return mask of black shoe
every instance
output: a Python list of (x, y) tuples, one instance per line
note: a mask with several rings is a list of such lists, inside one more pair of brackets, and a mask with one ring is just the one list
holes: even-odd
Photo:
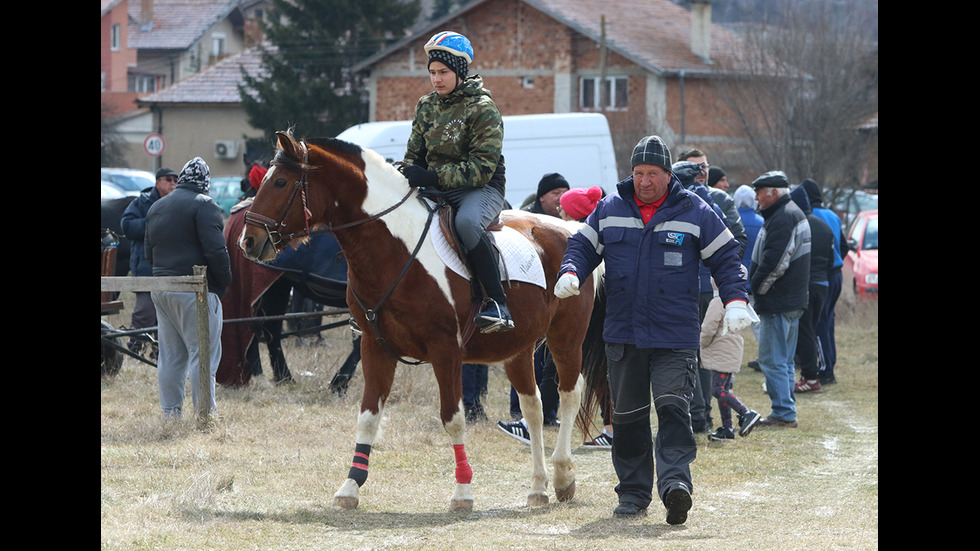
[(831, 377), (820, 377), (819, 380), (822, 386), (823, 385), (827, 385), (836, 384), (837, 382), (835, 377), (833, 376), (829, 376)]
[(614, 509), (613, 513), (614, 517), (621, 518), (632, 518), (645, 516), (647, 512), (646, 508), (641, 507), (635, 504), (627, 502), (622, 502)]
[(511, 318), (509, 310), (506, 304), (501, 304), (495, 301), (491, 300), (484, 306), (486, 306), (473, 320), (482, 333), (491, 333), (507, 331), (514, 328), (514, 324)]
[(757, 423), (761, 420), (761, 415), (754, 411), (751, 410), (744, 415), (739, 417), (739, 423), (740, 429), (738, 434), (742, 437), (748, 436)]
[(761, 371), (761, 367), (758, 361), (756, 360), (752, 360), (754, 361), (749, 361), (747, 364), (750, 368), (756, 371)]
[(686, 523), (688, 512), (692, 507), (692, 498), (690, 493), (685, 486), (681, 485), (668, 491), (664, 498), (664, 504), (667, 511), (666, 520), (667, 524), (676, 525)]
[(713, 433), (708, 434), (707, 438), (711, 441), (734, 441), (735, 437), (734, 431), (731, 428), (720, 427)]

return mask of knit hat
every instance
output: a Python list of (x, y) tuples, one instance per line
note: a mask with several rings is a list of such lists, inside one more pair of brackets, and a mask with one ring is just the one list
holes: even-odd
[(250, 187), (257, 190), (259, 187), (267, 172), (267, 169), (261, 166), (257, 165), (251, 169), (249, 173), (249, 177)]
[(539, 182), (536, 196), (538, 199), (554, 189), (563, 188), (568, 189), (570, 186), (563, 176), (557, 173), (550, 173), (544, 175)]
[(770, 171), (758, 177), (751, 185), (756, 189), (765, 187), (788, 188), (789, 186), (789, 182), (784, 172), (780, 171)]
[(631, 158), (631, 168), (641, 164), (647, 164), (659, 166), (669, 171), (671, 170), (671, 155), (669, 150), (663, 141), (659, 136), (648, 136), (641, 139), (634, 148)]
[(207, 164), (199, 157), (195, 157), (186, 163), (182, 169), (178, 178), (178, 185), (190, 185), (197, 189), (198, 193), (209, 193), (210, 177), (210, 170)]
[(597, 185), (587, 189), (583, 188), (579, 188), (571, 189), (562, 195), (560, 199), (561, 208), (565, 212), (574, 220), (581, 220), (587, 217), (595, 208), (603, 194), (603, 190)]
[(720, 168), (712, 165), (709, 169), (707, 179), (707, 183), (709, 187), (715, 187), (715, 184), (725, 176), (724, 171)]
[(468, 73), (468, 63), (466, 59), (460, 56), (454, 55), (447, 51), (443, 50), (430, 50), (428, 57), (428, 64), (430, 65), (432, 61), (438, 61), (444, 64), (457, 75), (460, 80), (465, 80)]

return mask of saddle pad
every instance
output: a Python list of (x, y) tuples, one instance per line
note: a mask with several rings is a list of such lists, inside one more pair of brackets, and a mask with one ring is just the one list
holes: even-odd
[[(545, 280), (543, 268), (540, 258), (531, 242), (517, 231), (505, 225), (501, 231), (488, 232), (500, 252), (499, 269), (502, 281), (519, 281), (545, 288)], [(443, 232), (437, 229), (430, 232), (433, 245), (446, 266), (459, 275), (469, 280), (470, 276), (468, 269), (447, 240)]]

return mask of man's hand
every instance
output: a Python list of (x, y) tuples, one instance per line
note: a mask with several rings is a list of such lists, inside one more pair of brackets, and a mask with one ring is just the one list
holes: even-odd
[(760, 321), (758, 316), (747, 302), (740, 300), (735, 300), (726, 305), (722, 334), (738, 332), (749, 327), (752, 323)]
[(578, 276), (572, 272), (567, 272), (560, 277), (556, 284), (554, 292), (558, 298), (567, 298), (571, 296), (580, 294)]

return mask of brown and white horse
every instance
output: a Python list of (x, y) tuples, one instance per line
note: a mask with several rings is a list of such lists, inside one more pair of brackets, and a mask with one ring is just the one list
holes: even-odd
[(450, 507), (454, 511), (472, 511), (471, 470), (465, 453), (461, 376), (462, 362), (486, 363), (503, 362), (507, 376), (518, 393), (531, 440), (532, 476), (528, 505), (542, 505), (548, 502), (541, 401), (535, 381), (532, 357), (536, 341), (545, 336), (558, 369), (560, 402), (558, 439), (552, 457), (556, 498), (561, 502), (574, 496), (575, 481), (571, 450), (572, 431), (577, 419), (585, 385), (582, 375), (583, 345), (598, 344), (586, 342), (595, 293), (591, 277), (578, 296), (560, 300), (552, 293), (569, 234), (575, 230), (557, 219), (518, 211), (504, 211), (500, 221), (530, 240), (543, 266), (544, 286), (516, 281), (504, 282), (516, 328), (507, 332), (487, 334), (472, 331), (473, 306), (470, 281), (449, 269), (432, 244), (431, 232), (440, 231), (430, 204), (420, 200), (397, 169), (375, 152), (337, 139), (297, 140), (288, 132), (279, 132), (277, 154), (253, 202), (238, 245), (248, 258), (270, 261), (287, 246), (296, 246), (316, 232), (334, 232), (348, 263), (348, 305), (352, 316), (363, 332), (362, 355), (364, 390), (357, 425), (354, 459), (347, 478), (335, 495), (334, 504), (344, 508), (357, 508), (359, 488), (367, 478), (368, 460), (398, 363), (431, 363), (439, 386), (440, 416), (455, 450), (456, 484)]

